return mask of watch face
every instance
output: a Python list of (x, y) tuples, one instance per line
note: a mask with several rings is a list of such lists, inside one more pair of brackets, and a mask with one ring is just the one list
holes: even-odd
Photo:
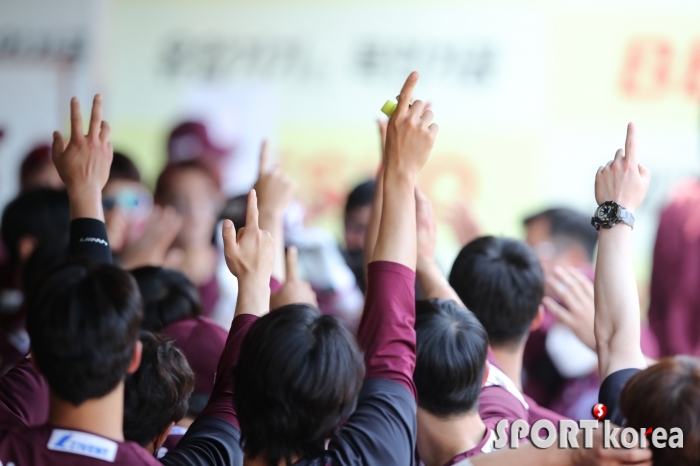
[(596, 216), (600, 222), (604, 225), (611, 225), (619, 218), (620, 214), (620, 210), (618, 205), (611, 202), (605, 202), (599, 206), (596, 212)]

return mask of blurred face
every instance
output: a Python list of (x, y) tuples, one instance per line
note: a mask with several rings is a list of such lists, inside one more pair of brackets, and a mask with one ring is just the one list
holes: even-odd
[(371, 212), (371, 205), (356, 208), (347, 213), (345, 219), (345, 242), (348, 251), (364, 251), (365, 233), (370, 220)]
[(197, 246), (203, 246), (211, 244), (223, 196), (216, 186), (206, 174), (197, 169), (184, 169), (174, 174), (171, 183), (163, 198), (163, 203), (174, 207), (183, 220), (183, 227), (175, 241), (174, 246), (182, 248)]
[(108, 182), (103, 191), (103, 205), (109, 233), (113, 233), (109, 239), (116, 251), (120, 250), (126, 242), (138, 238), (142, 233), (153, 206), (153, 199), (149, 190), (139, 182), (127, 180), (113, 180)]

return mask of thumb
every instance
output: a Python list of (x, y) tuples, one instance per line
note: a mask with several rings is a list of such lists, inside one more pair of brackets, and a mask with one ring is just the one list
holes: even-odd
[(234, 225), (231, 220), (225, 219), (222, 224), (222, 237), (224, 245), (224, 250), (237, 246), (236, 239), (236, 233)]
[(53, 161), (62, 153), (64, 149), (64, 145), (62, 136), (60, 132), (56, 131), (53, 133), (52, 156)]
[(297, 262), (298, 252), (296, 246), (290, 246), (287, 251), (286, 256), (286, 281), (289, 282), (298, 280), (297, 271)]
[(643, 179), (648, 180), (651, 178), (651, 171), (642, 165), (638, 163), (638, 167), (640, 175)]

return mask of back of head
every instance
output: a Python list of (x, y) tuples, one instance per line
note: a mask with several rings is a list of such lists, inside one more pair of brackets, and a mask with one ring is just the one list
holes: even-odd
[(258, 320), (250, 329), (243, 342), (239, 362), (234, 371), (236, 390), (234, 395), (246, 454), (253, 457), (263, 454), (267, 464), (277, 466), (281, 460), (290, 465), (294, 455), (312, 459), (324, 454), (326, 440), (333, 436), (341, 421), (353, 411), (364, 377), (364, 362), (354, 336), (336, 317), (321, 316), (316, 308), (301, 303), (282, 307)]
[(68, 260), (69, 238), (68, 231), (66, 233), (43, 242), (36, 247), (32, 253), (29, 259), (24, 266), (23, 277), (23, 291), (25, 296), (30, 296), (35, 290), (37, 286), (48, 273), (58, 265)]
[(537, 315), (544, 291), (544, 279), (541, 266), (533, 250), (522, 241), (512, 239), (487, 236), (477, 239), (466, 245), (460, 252), (455, 260), (449, 278), (449, 283), (455, 290), (466, 307), (472, 311), (485, 328), (492, 346), (512, 345), (520, 343), (528, 333), (531, 324)]
[(180, 272), (170, 269), (152, 266), (145, 266), (133, 270), (132, 274), (138, 285), (143, 300), (144, 316), (142, 329), (157, 332), (174, 322), (185, 318), (198, 316), (202, 313), (200, 294), (195, 284)]
[(139, 170), (130, 158), (122, 152), (114, 151), (112, 163), (110, 167), (110, 170), (108, 182), (111, 181), (120, 180), (131, 181), (139, 183), (141, 182), (141, 176)]
[(419, 406), (435, 416), (447, 417), (469, 413), (477, 409), (478, 398), (482, 388), (488, 347), (488, 338), (483, 327), (472, 313), (449, 300), (431, 299), (416, 302), (416, 317), (417, 359), (413, 377), (417, 390)]
[(553, 208), (535, 214), (526, 218), (523, 222), (526, 227), (537, 221), (546, 221), (549, 226), (549, 234), (552, 241), (558, 250), (564, 250), (574, 246), (582, 247), (589, 261), (592, 261), (598, 241), (598, 233), (591, 225), (591, 217), (569, 208)]
[(653, 461), (655, 465), (687, 466), (700, 464), (700, 360), (689, 356), (674, 356), (676, 357), (663, 359), (656, 364), (638, 373), (629, 380), (622, 391), (620, 399), (620, 408), (628, 426), (636, 429), (663, 428), (670, 434), (672, 428), (680, 428), (683, 433), (683, 448), (668, 448), (658, 449), (649, 441), (653, 454)]
[(24, 237), (33, 237), (39, 244), (43, 241), (66, 234), (70, 227), (70, 213), (68, 196), (65, 191), (48, 188), (36, 188), (21, 193), (5, 207), (2, 217), (2, 238), (12, 260), (18, 260), (18, 249), (20, 240)]
[(166, 431), (170, 424), (179, 422), (187, 413), (189, 397), (194, 385), (194, 376), (185, 356), (172, 341), (143, 330), (139, 337), (143, 346), (141, 362), (138, 370), (127, 377), (125, 383), (124, 424), (124, 435), (126, 440), (135, 442), (145, 447)]
[(20, 169), (20, 187), (22, 191), (42, 187), (61, 188), (63, 184), (58, 173), (53, 164), (52, 157), (52, 149), (50, 144), (41, 144), (36, 146), (26, 155), (21, 164)]
[(111, 392), (124, 378), (132, 358), (142, 318), (141, 299), (134, 279), (126, 272), (111, 265), (71, 262), (59, 266), (38, 285), (28, 304), (27, 313), (27, 329), (31, 339), (34, 361), (46, 379), (51, 390), (60, 398), (77, 406), (89, 399), (100, 398)]

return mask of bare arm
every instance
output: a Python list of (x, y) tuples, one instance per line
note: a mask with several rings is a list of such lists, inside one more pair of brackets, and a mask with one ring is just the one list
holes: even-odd
[(379, 170), (377, 175), (375, 192), (372, 205), (370, 220), (366, 231), (364, 252), (365, 256), (365, 265), (371, 262), (379, 231), (383, 202), (384, 176), (385, 154), (385, 148), (387, 125), (386, 121), (378, 120), (378, 125), (380, 132), (381, 154), (381, 161)]
[(416, 187), (415, 196), (416, 200), (417, 244), (417, 265), (416, 272), (418, 281), (424, 296), (428, 299), (436, 298), (452, 300), (460, 305), (464, 306), (456, 292), (452, 288), (435, 261), (436, 230), (432, 206), (429, 200), (420, 189)]
[[(633, 230), (625, 224), (621, 223), (610, 229), (600, 229), (595, 282), (595, 332), (601, 380), (617, 370), (628, 368), (646, 368), (646, 362), (641, 350), (640, 306), (633, 264), (631, 239)], [(636, 162), (635, 135), (634, 126), (630, 123), (627, 130), (626, 150), (618, 150), (613, 161), (598, 170), (595, 186), (596, 199), (599, 204), (613, 200), (633, 213), (641, 205), (649, 185), (650, 172)]]

